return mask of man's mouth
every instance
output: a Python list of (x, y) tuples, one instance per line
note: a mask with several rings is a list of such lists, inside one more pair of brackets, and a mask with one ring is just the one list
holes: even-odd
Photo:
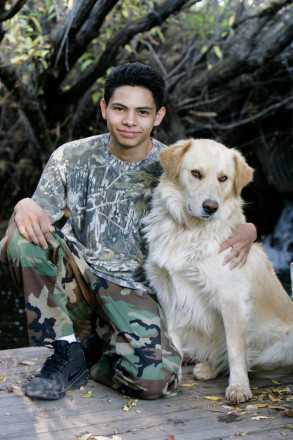
[(130, 131), (122, 130), (118, 130), (118, 131), (122, 136), (129, 137), (134, 137), (138, 135), (139, 133), (140, 132)]

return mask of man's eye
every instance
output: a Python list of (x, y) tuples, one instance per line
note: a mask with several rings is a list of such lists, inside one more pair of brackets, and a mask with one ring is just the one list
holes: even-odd
[(228, 177), (224, 175), (222, 176), (218, 179), (220, 183), (221, 182), (225, 182), (228, 178)]
[(199, 179), (203, 178), (202, 177), (201, 173), (197, 170), (192, 170), (191, 173), (195, 178)]
[(142, 110), (140, 112), (141, 115), (147, 115), (150, 113), (148, 111)]

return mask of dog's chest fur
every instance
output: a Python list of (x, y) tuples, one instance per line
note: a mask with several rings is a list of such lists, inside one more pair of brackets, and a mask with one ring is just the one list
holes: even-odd
[[(196, 323), (199, 330), (206, 334), (213, 335), (218, 324), (220, 326), (222, 321), (217, 311), (220, 309), (218, 291), (222, 283), (229, 283), (226, 278), (231, 276), (231, 272), (227, 267), (223, 268), (223, 260), (225, 255), (229, 250), (219, 254), (220, 244), (232, 234), (232, 227), (227, 225), (222, 219), (216, 219), (205, 221), (189, 217), (180, 200), (180, 194), (175, 196), (164, 191), (163, 184), (154, 192), (152, 210), (145, 220), (146, 224), (145, 231), (149, 246), (146, 267), (148, 278), (167, 314), (172, 316), (172, 327), (177, 329), (176, 333), (183, 325), (185, 334), (189, 324)], [(240, 217), (235, 215), (235, 226), (244, 219), (241, 211)], [(232, 208), (229, 214), (233, 217)], [(212, 309), (214, 313), (206, 313)], [(235, 205), (241, 203), (237, 201)]]

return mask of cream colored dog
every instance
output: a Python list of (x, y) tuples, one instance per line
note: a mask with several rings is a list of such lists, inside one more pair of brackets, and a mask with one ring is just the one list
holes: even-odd
[(145, 220), (145, 232), (149, 247), (149, 254), (145, 266), (148, 279), (154, 289), (165, 312), (170, 336), (181, 353), (198, 361), (193, 371), (196, 378), (205, 380), (215, 378), (220, 372), (230, 371), (229, 384), (226, 390), (226, 398), (232, 402), (242, 402), (252, 397), (247, 371), (258, 370), (274, 370), (280, 367), (293, 366), (293, 304), (281, 285), (260, 245), (253, 244), (246, 263), (242, 268), (229, 269), (228, 265), (223, 265), (223, 259), (227, 252), (219, 253), (220, 244), (231, 236), (234, 228), (245, 221), (242, 209), (241, 189), (252, 180), (253, 170), (249, 167), (240, 153), (211, 140), (198, 140), (183, 140), (162, 151), (160, 158), (165, 171), (154, 194), (151, 211)]

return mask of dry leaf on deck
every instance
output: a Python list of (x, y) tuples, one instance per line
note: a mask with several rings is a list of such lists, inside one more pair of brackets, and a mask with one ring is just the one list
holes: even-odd
[(261, 416), (254, 416), (256, 417), (252, 417), (251, 420), (256, 420), (267, 419), (271, 419), (275, 417)]
[(186, 383), (180, 384), (180, 387), (191, 387), (195, 385), (197, 385), (197, 383), (195, 382), (191, 383)]
[(124, 405), (123, 407), (123, 411), (129, 411), (133, 405), (134, 406), (135, 406), (138, 400), (136, 399), (134, 399), (134, 400), (130, 398)]
[(282, 399), (275, 397), (271, 394), (268, 394), (268, 398), (273, 402), (281, 402), (282, 400)]
[(285, 427), (285, 428), (293, 430), (293, 425), (291, 424), (282, 425)]
[(90, 390), (84, 395), (80, 397), (84, 398), (88, 398), (92, 396), (92, 391)]
[(204, 396), (204, 398), (209, 400), (216, 401), (223, 400), (223, 397), (213, 396)]
[(77, 440), (90, 440), (91, 438), (91, 433), (87, 433), (85, 434), (80, 437), (79, 436)]
[(286, 410), (285, 413), (285, 415), (289, 417), (293, 417), (293, 410)]
[(99, 435), (97, 436), (91, 436), (89, 440), (121, 440), (123, 439), (119, 436), (115, 435), (111, 437), (99, 436)]
[(36, 365), (36, 362), (34, 362), (30, 360), (24, 360), (19, 362), (20, 365), (24, 365), (31, 366)]

